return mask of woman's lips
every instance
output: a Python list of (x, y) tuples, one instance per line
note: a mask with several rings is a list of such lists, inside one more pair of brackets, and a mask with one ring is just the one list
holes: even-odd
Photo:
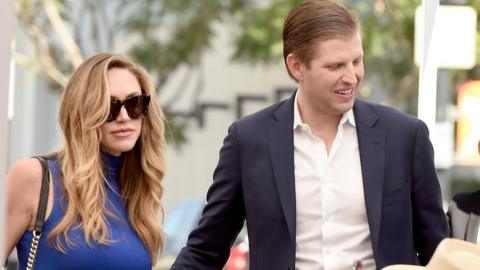
[(115, 130), (111, 132), (112, 135), (120, 137), (124, 137), (128, 136), (132, 134), (134, 130), (129, 128), (124, 128), (126, 129), (121, 129)]

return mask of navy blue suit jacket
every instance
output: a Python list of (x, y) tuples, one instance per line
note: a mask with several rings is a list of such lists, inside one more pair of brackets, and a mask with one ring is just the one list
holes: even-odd
[[(186, 247), (182, 249), (172, 269), (221, 269), (228, 258), (231, 245), (246, 219), (248, 232), (251, 270), (282, 269), (295, 269), (296, 215), (293, 134), (293, 115), (294, 97), (239, 120), (231, 125), (220, 154), (219, 162), (214, 174), (214, 180), (207, 194), (207, 203), (198, 227), (190, 234)], [(422, 121), (393, 109), (365, 102), (357, 99), (354, 106), (354, 112), (357, 130), (367, 214), (375, 260), (379, 269), (390, 264), (427, 264), (437, 245), (448, 233), (448, 225), (442, 207), (441, 193), (434, 165), (433, 152), (426, 126)]]

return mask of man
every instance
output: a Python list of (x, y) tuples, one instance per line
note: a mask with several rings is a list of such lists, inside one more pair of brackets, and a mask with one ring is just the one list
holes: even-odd
[[(460, 239), (474, 243), (480, 243), (480, 190), (460, 193), (455, 195), (449, 205), (448, 214), (451, 231), (451, 237)], [(478, 151), (480, 154), (480, 140), (478, 143)]]
[(246, 219), (249, 239), (250, 270), (289, 269), (352, 269), (352, 265), (362, 265), (364, 270), (380, 268), (392, 264), (426, 264), (440, 241), (447, 235), (448, 228), (442, 205), (440, 189), (434, 166), (432, 149), (425, 124), (415, 118), (386, 107), (355, 99), (363, 77), (363, 53), (358, 21), (347, 9), (333, 2), (320, 0), (302, 4), (291, 11), (284, 24), (283, 36), (285, 61), (289, 74), (298, 83), (298, 91), (289, 99), (235, 122), (230, 128), (221, 150), (219, 161), (198, 228), (191, 233), (186, 247), (181, 251), (172, 269), (221, 269), (227, 259), (231, 245)]

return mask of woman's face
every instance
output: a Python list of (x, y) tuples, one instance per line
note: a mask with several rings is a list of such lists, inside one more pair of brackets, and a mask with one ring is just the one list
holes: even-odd
[[(102, 138), (101, 141), (102, 148), (105, 152), (118, 157), (122, 152), (126, 152), (133, 149), (140, 135), (142, 126), (143, 117), (136, 119), (132, 119), (128, 114), (124, 105), (122, 105), (118, 116), (110, 122), (104, 123), (101, 127)], [(128, 69), (122, 68), (113, 68), (108, 71), (107, 77), (108, 77), (111, 98), (123, 101), (131, 97), (142, 95), (141, 87), (137, 79)]]

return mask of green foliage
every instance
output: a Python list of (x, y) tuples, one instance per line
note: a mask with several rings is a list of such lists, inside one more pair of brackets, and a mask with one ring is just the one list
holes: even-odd
[(213, 28), (214, 23), (222, 20), (238, 10), (244, 8), (246, 1), (232, 0), (233, 1), (211, 0), (198, 1), (194, 0), (176, 0), (154, 1), (148, 0), (137, 4), (132, 7), (133, 11), (130, 19), (125, 24), (128, 34), (140, 34), (141, 42), (133, 46), (130, 51), (146, 68), (157, 73), (160, 78), (165, 78), (174, 70), (181, 65), (195, 66), (199, 64), (203, 52), (210, 47), (210, 43), (215, 34)]
[(251, 5), (245, 6), (243, 10), (238, 10), (234, 17), (239, 28), (239, 32), (234, 41), (236, 45), (236, 49), (233, 55), (233, 60), (238, 60), (248, 62), (277, 62), (283, 59), (283, 53), (282, 34), (283, 22), (291, 9), (303, 1), (297, 0), (283, 0), (279, 1), (272, 1), (269, 6), (255, 6)]
[[(411, 95), (415, 92), (418, 79), (418, 70), (413, 61), (414, 55), (414, 29), (415, 9), (420, 4), (420, 0), (397, 0), (395, 1), (372, 1), (369, 9), (364, 3), (368, 1), (359, 1), (352, 5), (352, 9), (357, 10), (362, 24), (362, 35), (364, 44), (365, 56), (365, 67), (369, 74), (374, 74), (381, 79), (381, 88), (390, 98), (387, 102), (394, 106), (406, 100), (395, 100), (396, 95), (405, 92)], [(410, 79), (410, 83), (401, 84), (403, 79)]]
[[(58, 39), (42, 7), (46, 1), (53, 1), (58, 8), (66, 26), (72, 31), (72, 36), (79, 46), (84, 56), (100, 51), (111, 50), (116, 47), (114, 36), (120, 35), (129, 39), (126, 46), (130, 54), (136, 57), (152, 74), (159, 90), (168, 79), (170, 74), (180, 66), (198, 67), (203, 53), (209, 48), (216, 33), (214, 26), (219, 23), (233, 25), (232, 38), (234, 49), (232, 60), (250, 63), (280, 63), (283, 59), (282, 30), (284, 19), (293, 7), (304, 1), (298, 0), (267, 0), (263, 1), (243, 0), (150, 0), (134, 1), (124, 0), (110, 1), (106, 0), (88, 1), (56, 0), (18, 0), (17, 5), (17, 14), (21, 26), (28, 30), (40, 59), (45, 60), (38, 70), (45, 73), (56, 68), (66, 74), (70, 73), (74, 66), (65, 56), (64, 48), (59, 45)], [(413, 64), (414, 36), (414, 17), (416, 7), (421, 4), (421, 0), (342, 0), (343, 3), (357, 14), (361, 22), (365, 56), (366, 81), (376, 81), (372, 87), (383, 93), (388, 98), (383, 102), (395, 106), (406, 103), (410, 113), (415, 114), (416, 91), (418, 83), (418, 68)], [(468, 71), (455, 71), (455, 78), (459, 81), (480, 77), (480, 66)], [(480, 0), (471, 0), (467, 4), (480, 11)], [(71, 12), (80, 6), (83, 13), (79, 16)], [(55, 65), (44, 59), (45, 54), (50, 54)], [(181, 142), (186, 138), (178, 134), (176, 141)], [(39, 28), (46, 39), (35, 34)], [(87, 49), (86, 43), (94, 43), (93, 49)], [(88, 36), (82, 35), (85, 29), (91, 29)], [(480, 50), (477, 50), (477, 62), (480, 61)], [(184, 128), (179, 126), (174, 129), (180, 132)], [(54, 78), (55, 72), (48, 75)]]
[(453, 179), (450, 183), (450, 197), (452, 197), (456, 194), (462, 192), (471, 191), (475, 190), (480, 189), (480, 181), (477, 180), (479, 179)]
[[(343, 0), (344, 4), (358, 16), (361, 22), (361, 28), (364, 46), (365, 67), (367, 71), (367, 76), (374, 76), (380, 79), (381, 84), (378, 88), (392, 98), (386, 102), (396, 106), (416, 91), (418, 70), (413, 62), (414, 30), (414, 22), (415, 8), (420, 4), (420, 0), (367, 0), (363, 1)], [(235, 18), (239, 27), (239, 33), (235, 39), (236, 49), (232, 60), (250, 62), (277, 62), (283, 59), (282, 33), (283, 21), (291, 9), (303, 1), (297, 0), (282, 0), (280, 1), (269, 1), (269, 5), (259, 6), (246, 6)]]
[[(17, 4), (17, 15), (20, 25), (27, 33), (35, 48), (35, 54), (31, 58), (38, 62), (37, 71), (48, 76), (52, 89), (62, 89), (76, 65), (73, 56), (67, 54), (64, 41), (69, 39), (54, 26), (60, 26), (70, 30), (71, 37), (80, 51), (80, 57), (87, 57), (99, 51), (113, 51), (118, 46), (116, 37), (121, 36), (128, 39), (126, 45), (128, 53), (137, 59), (151, 73), (158, 90), (167, 81), (170, 74), (182, 65), (193, 67), (198, 66), (203, 52), (208, 48), (215, 34), (213, 25), (229, 18), (239, 10), (244, 10), (247, 0), (170, 0), (156, 1), (152, 0), (132, 1), (125, 0), (109, 1), (105, 0), (89, 1), (55, 0), (19, 0)], [(172, 120), (167, 110), (170, 104), (162, 104), (166, 112), (167, 138), (177, 146), (181, 145), (186, 139), (183, 132), (186, 124)], [(60, 21), (52, 22), (52, 15), (45, 12), (45, 8), (50, 3), (54, 4), (56, 14), (60, 17)], [(31, 68), (30, 61), (24, 60), (24, 65)]]

